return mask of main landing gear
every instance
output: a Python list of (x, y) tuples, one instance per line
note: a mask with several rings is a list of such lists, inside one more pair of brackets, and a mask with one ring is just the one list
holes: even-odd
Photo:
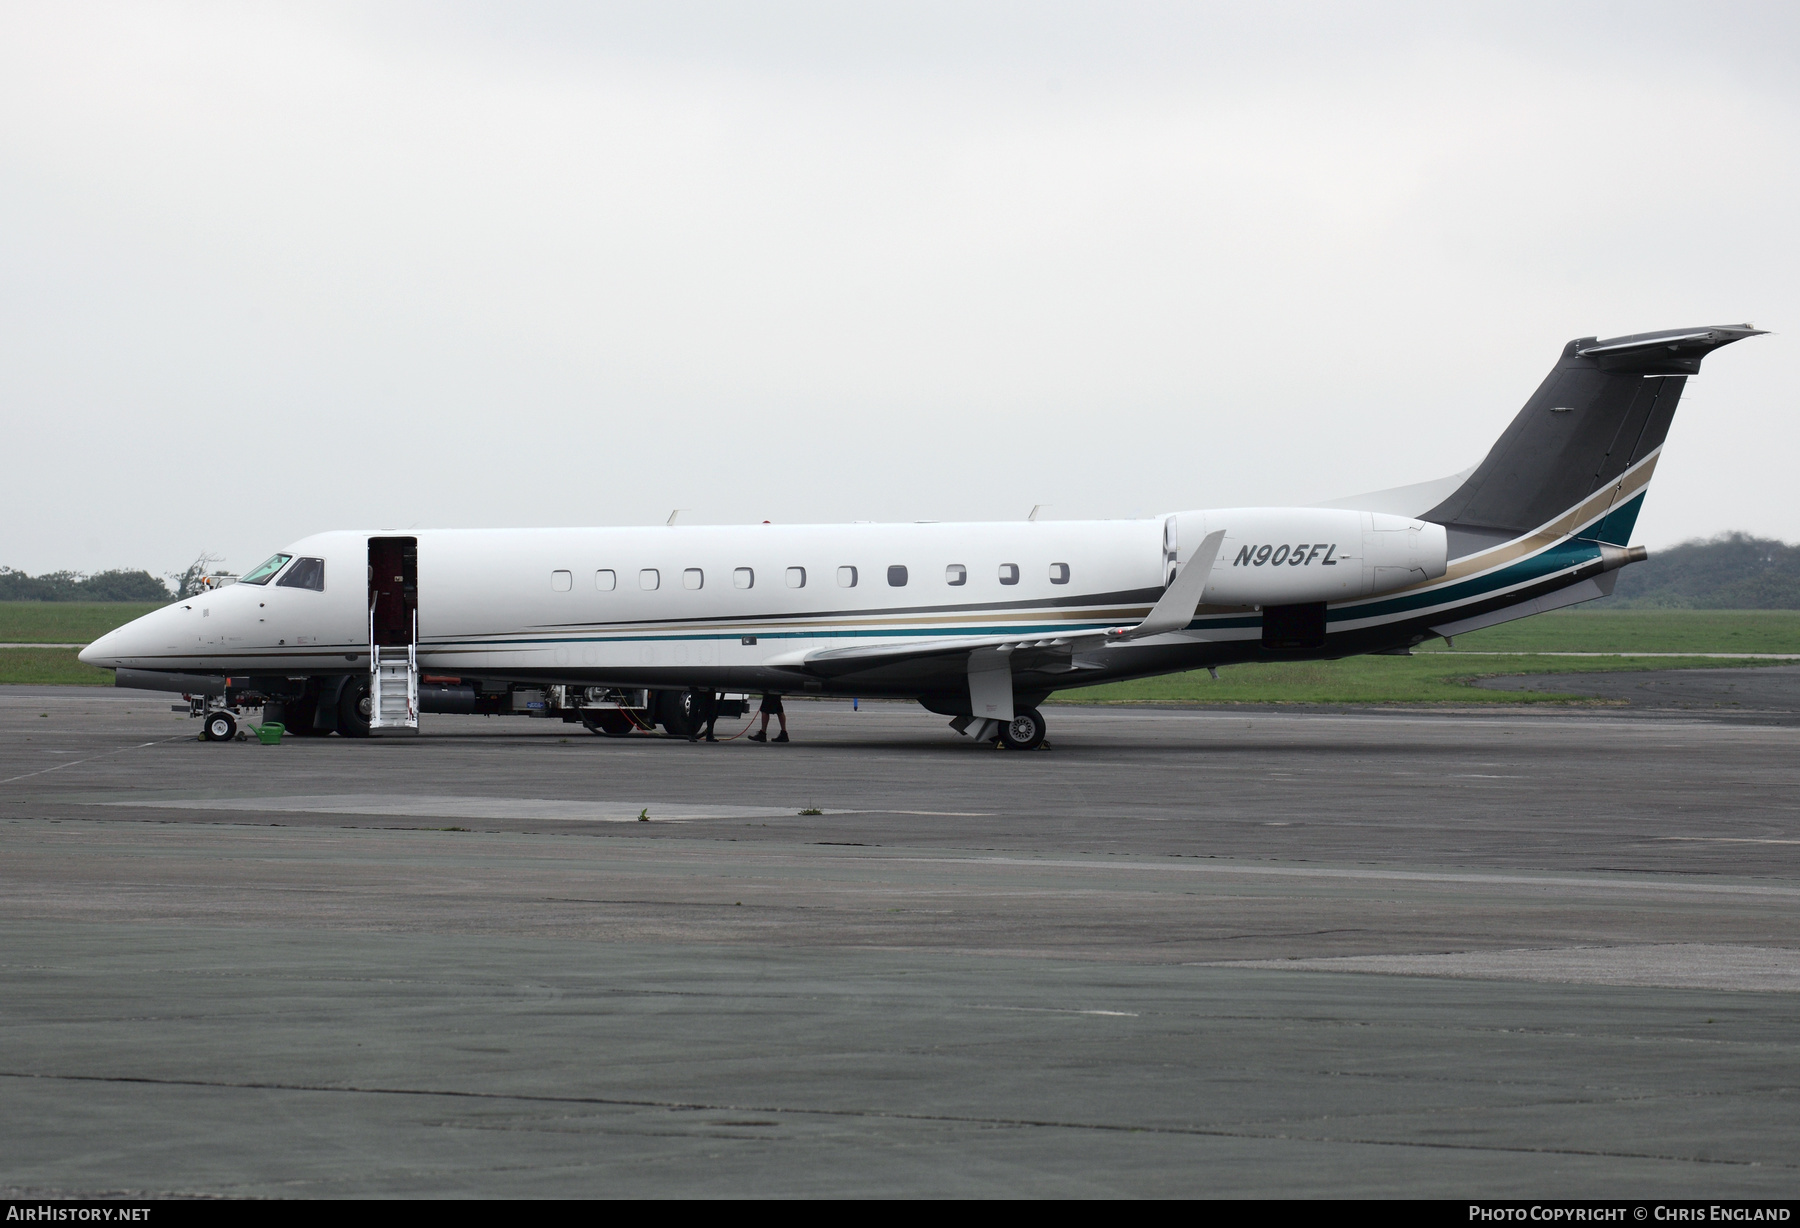
[(370, 736), (373, 711), (372, 689), (368, 675), (354, 677), (346, 682), (339, 697), (337, 731), (342, 736), (356, 738), (366, 738)]
[(1045, 742), (1046, 727), (1043, 717), (1034, 707), (1017, 710), (1011, 721), (1000, 723), (997, 735), (998, 744), (1009, 750), (1035, 750)]

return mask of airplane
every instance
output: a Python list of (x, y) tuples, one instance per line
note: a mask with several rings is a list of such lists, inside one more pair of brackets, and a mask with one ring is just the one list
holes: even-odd
[(79, 653), (82, 662), (116, 670), (116, 684), (188, 692), (209, 738), (234, 736), (236, 706), (260, 701), (295, 734), (416, 732), (419, 711), (552, 714), (613, 736), (652, 726), (685, 734), (720, 692), (912, 699), (973, 739), (1023, 751), (1043, 744), (1047, 727), (1039, 707), (1051, 694), (1114, 681), (1249, 662), (1408, 653), (1416, 645), (1608, 595), (1620, 568), (1647, 555), (1628, 543), (1684, 385), (1710, 351), (1762, 332), (1746, 324), (1574, 339), (1480, 464), (1452, 477), (1311, 506), (1188, 510), (1145, 519), (1034, 522), (328, 531), (293, 542), (231, 585), (177, 601), (107, 634)]

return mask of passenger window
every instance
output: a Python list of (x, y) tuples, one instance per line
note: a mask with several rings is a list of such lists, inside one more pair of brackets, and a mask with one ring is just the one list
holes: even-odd
[(887, 583), (893, 587), (905, 587), (908, 581), (908, 568), (903, 565), (890, 565), (887, 570)]
[(751, 589), (754, 584), (754, 574), (753, 569), (745, 567), (734, 569), (733, 578), (734, 587), (738, 589)]
[(1067, 584), (1070, 579), (1070, 566), (1065, 563), (1051, 563), (1049, 570), (1049, 577), (1052, 584)]
[(789, 588), (803, 588), (806, 584), (806, 570), (802, 567), (789, 567), (786, 572), (786, 583)]
[(965, 566), (960, 564), (951, 564), (945, 568), (945, 582), (951, 586), (961, 586), (967, 583), (967, 570)]
[(617, 582), (616, 573), (609, 569), (596, 570), (595, 577), (595, 586), (598, 591), (615, 591)]
[(1018, 565), (1013, 563), (1000, 564), (998, 571), (999, 582), (1004, 585), (1016, 585), (1020, 578), (1020, 570)]
[(683, 588), (690, 590), (700, 590), (703, 586), (703, 573), (701, 569), (695, 568), (684, 569), (683, 576)]
[(277, 587), (292, 587), (320, 591), (324, 590), (324, 560), (316, 558), (302, 557), (296, 561), (277, 582)]
[(837, 580), (840, 587), (856, 587), (858, 580), (857, 568), (853, 566), (840, 566), (837, 570)]
[(640, 588), (647, 591), (659, 589), (660, 581), (659, 571), (655, 569), (642, 569), (640, 573)]
[(565, 570), (553, 570), (551, 577), (552, 590), (559, 592), (569, 592), (572, 588), (572, 572)]

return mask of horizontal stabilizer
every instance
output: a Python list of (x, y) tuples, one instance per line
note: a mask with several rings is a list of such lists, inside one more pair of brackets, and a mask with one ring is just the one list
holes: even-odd
[(1663, 331), (1576, 344), (1575, 353), (1594, 360), (1602, 371), (1643, 375), (1689, 375), (1698, 373), (1702, 359), (1713, 350), (1742, 339), (1767, 333), (1746, 323), (1741, 325)]

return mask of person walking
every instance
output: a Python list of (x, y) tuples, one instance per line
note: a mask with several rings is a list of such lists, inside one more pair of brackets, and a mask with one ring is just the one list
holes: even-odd
[(781, 696), (773, 693), (764, 693), (760, 703), (761, 729), (750, 736), (750, 740), (760, 742), (768, 742), (768, 728), (771, 716), (779, 717), (780, 729), (779, 735), (772, 740), (777, 743), (789, 743), (785, 713)]
[(692, 742), (702, 740), (710, 743), (717, 742), (714, 729), (718, 715), (718, 695), (710, 688), (690, 690), (690, 709), (692, 722), (688, 740)]

